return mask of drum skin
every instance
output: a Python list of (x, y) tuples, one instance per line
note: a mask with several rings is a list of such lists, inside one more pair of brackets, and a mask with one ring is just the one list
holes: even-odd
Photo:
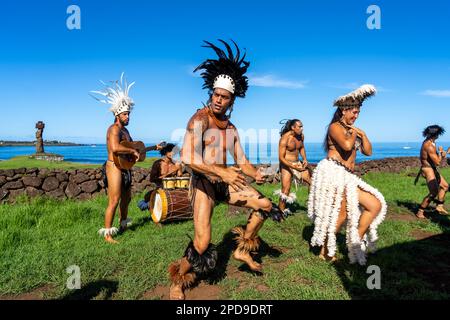
[[(189, 191), (186, 189), (156, 189), (151, 195), (149, 203), (149, 209), (152, 219), (155, 223), (166, 222), (170, 221), (191, 219), (193, 216), (193, 211), (189, 197)], [(155, 202), (158, 207), (155, 207)], [(157, 202), (160, 201), (160, 204)]]
[(165, 189), (185, 189), (189, 188), (190, 182), (190, 177), (176, 177), (174, 178), (163, 178), (162, 181), (164, 190)]

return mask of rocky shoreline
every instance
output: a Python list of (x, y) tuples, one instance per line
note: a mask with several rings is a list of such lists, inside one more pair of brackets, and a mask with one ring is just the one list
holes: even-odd
[[(30, 197), (43, 196), (60, 199), (71, 199), (86, 200), (101, 194), (106, 194), (101, 172), (101, 168), (91, 169), (64, 170), (58, 169), (20, 168), (16, 169), (0, 170), (0, 201), (5, 202), (12, 202), (19, 196), (24, 194)], [(418, 157), (399, 157), (397, 158), (389, 158), (362, 162), (356, 165), (355, 173), (361, 176), (371, 172), (399, 173), (406, 170), (417, 169), (421, 166)], [(132, 169), (132, 194), (141, 192), (153, 186), (149, 180), (150, 170), (136, 167)], [(268, 182), (276, 184), (280, 181), (279, 172), (268, 177)], [(445, 167), (449, 166), (448, 161), (444, 160), (441, 166)], [(259, 165), (264, 167), (268, 165)]]

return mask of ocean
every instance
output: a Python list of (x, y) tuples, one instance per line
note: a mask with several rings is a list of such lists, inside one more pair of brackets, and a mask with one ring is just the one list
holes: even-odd
[[(106, 145), (102, 144), (82, 146), (53, 146), (45, 147), (46, 152), (63, 155), (66, 161), (88, 164), (100, 164), (104, 162), (107, 156)], [(417, 142), (411, 143), (394, 143), (373, 143), (373, 155), (369, 158), (358, 153), (357, 162), (368, 160), (380, 159), (392, 157), (396, 157), (419, 156), (421, 143)], [(245, 144), (245, 151), (251, 162), (256, 164), (263, 163), (278, 163), (278, 145), (263, 144)], [(27, 155), (35, 153), (35, 146), (19, 146), (17, 147), (0, 147), (0, 160), (6, 160), (16, 156)], [(305, 147), (308, 160), (311, 163), (317, 163), (326, 156), (320, 143), (306, 143)], [(159, 152), (155, 151), (151, 151), (147, 153), (147, 157), (160, 157)], [(438, 145), (443, 145), (446, 151), (449, 143), (438, 143)], [(146, 146), (155, 145), (151, 143), (146, 143)], [(231, 157), (228, 163), (233, 163)]]

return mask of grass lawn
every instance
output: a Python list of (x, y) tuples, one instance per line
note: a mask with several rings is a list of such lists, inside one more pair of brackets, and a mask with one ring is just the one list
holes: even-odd
[[(75, 169), (80, 169), (97, 168), (101, 166), (100, 164), (82, 164), (69, 162), (65, 161), (57, 162), (50, 162), (45, 160), (41, 160), (31, 159), (27, 156), (19, 156), (8, 160), (0, 161), (0, 169), (7, 169), (30, 168), (36, 168), (59, 169), (68, 169), (66, 170)], [(138, 162), (136, 165), (137, 167), (150, 168), (153, 163), (158, 158), (147, 158), (142, 162)]]
[[(228, 215), (226, 205), (217, 205), (212, 220), (212, 241), (219, 246), (219, 265), (209, 281), (202, 281), (199, 286), (187, 292), (187, 298), (243, 299), (450, 299), (450, 218), (429, 211), (430, 220), (418, 221), (411, 212), (427, 192), (423, 179), (414, 187), (414, 178), (404, 174), (376, 174), (365, 175), (365, 180), (379, 189), (385, 196), (389, 206), (388, 216), (379, 229), (378, 253), (369, 256), (368, 265), (378, 265), (381, 271), (381, 290), (368, 290), (366, 283), (368, 276), (366, 267), (349, 264), (346, 256), (344, 235), (338, 237), (340, 250), (338, 263), (332, 264), (319, 260), (317, 248), (311, 249), (308, 244), (312, 234), (312, 224), (306, 216), (305, 206), (307, 195), (305, 188), (298, 189), (297, 213), (280, 224), (268, 220), (260, 232), (263, 241), (260, 254), (255, 258), (263, 262), (264, 274), (254, 274), (231, 258), (231, 227), (246, 223), (247, 215)], [(85, 202), (38, 199), (30, 201), (24, 199), (13, 205), (5, 204), (0, 207), (0, 298), (89, 299), (163, 299), (167, 297), (169, 282), (166, 269), (169, 263), (182, 255), (193, 231), (192, 221), (168, 224), (160, 227), (152, 222), (147, 212), (142, 212), (136, 207), (141, 196), (134, 196), (129, 210), (135, 224), (130, 230), (118, 236), (119, 245), (106, 244), (96, 232), (102, 227), (107, 198), (102, 196)], [(65, 285), (69, 276), (65, 269), (73, 265), (80, 266), (82, 290), (68, 290)], [(256, 187), (269, 197), (278, 186), (264, 185)], [(441, 170), (449, 181), (450, 170)]]

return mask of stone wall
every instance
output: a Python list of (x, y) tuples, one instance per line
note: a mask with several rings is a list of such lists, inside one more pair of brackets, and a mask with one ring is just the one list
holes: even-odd
[[(418, 170), (420, 167), (420, 161), (418, 157), (399, 157), (395, 158), (387, 158), (378, 160), (374, 160), (364, 161), (355, 165), (355, 174), (362, 176), (370, 172), (399, 173), (406, 170)], [(268, 179), (272, 183), (280, 183), (280, 174), (278, 173)], [(439, 167), (449, 167), (449, 159), (444, 159)], [(310, 166), (313, 170), (315, 168), (316, 164), (310, 164)], [(415, 177), (415, 171), (414, 174)]]
[[(105, 194), (105, 190), (102, 178), (101, 169), (85, 169), (69, 170), (26, 168), (21, 168), (17, 169), (0, 170), (0, 201), (12, 201), (17, 197), (24, 194), (30, 197), (43, 196), (47, 196), (59, 199), (73, 199), (86, 200), (101, 194)], [(149, 180), (149, 170), (138, 168), (132, 168), (132, 192), (134, 193), (143, 191), (152, 184)]]
[[(60, 199), (73, 199), (86, 200), (101, 194), (105, 194), (105, 191), (100, 168), (94, 169), (60, 170), (53, 169), (21, 168), (19, 169), (0, 170), (0, 201), (13, 201), (18, 196), (24, 194), (30, 197), (41, 196), (47, 196)], [(404, 170), (420, 168), (420, 163), (418, 157), (403, 157), (401, 158), (391, 158), (367, 161), (357, 164), (355, 171), (358, 175), (363, 175), (369, 172), (382, 172), (397, 173)], [(141, 168), (132, 168), (132, 193), (142, 192), (153, 184), (149, 180), (150, 170)], [(279, 172), (268, 179), (270, 183), (279, 183)], [(444, 159), (442, 166), (446, 167), (449, 164)]]

